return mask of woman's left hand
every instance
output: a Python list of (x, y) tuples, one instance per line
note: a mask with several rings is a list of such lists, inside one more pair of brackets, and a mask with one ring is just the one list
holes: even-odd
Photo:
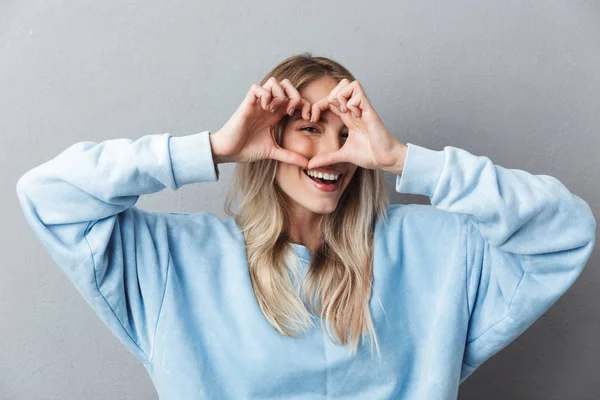
[(407, 146), (395, 139), (387, 129), (370, 103), (359, 82), (355, 80), (351, 82), (347, 79), (342, 79), (327, 97), (312, 105), (311, 114), (311, 121), (318, 121), (321, 112), (328, 109), (340, 117), (349, 130), (349, 135), (343, 146), (338, 151), (317, 155), (309, 160), (308, 168), (311, 169), (326, 165), (348, 162), (364, 168), (382, 170), (396, 173), (400, 173), (404, 165)]

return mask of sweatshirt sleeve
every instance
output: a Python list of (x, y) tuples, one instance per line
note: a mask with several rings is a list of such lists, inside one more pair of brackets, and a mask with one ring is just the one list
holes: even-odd
[(151, 363), (154, 335), (162, 304), (170, 262), (170, 253), (167, 235), (173, 224), (168, 223), (169, 213), (143, 211), (135, 206), (140, 195), (158, 192), (166, 187), (173, 191), (186, 184), (198, 182), (214, 182), (218, 180), (219, 170), (213, 159), (208, 130), (178, 138), (168, 133), (143, 136), (135, 141), (125, 138), (107, 140), (99, 143), (84, 141), (72, 145), (50, 160), (28, 171), (17, 180), (16, 190), (21, 207), (27, 222), (47, 251), (99, 317), (136, 358), (146, 364)]
[(439, 209), (463, 215), (466, 280), (466, 299), (469, 321), (460, 379), (461, 383), (481, 364), (510, 343), (530, 326), (570, 287), (581, 272), (591, 255), (595, 240), (596, 222), (588, 204), (570, 191), (556, 178), (546, 175), (535, 175), (519, 169), (508, 169), (495, 164), (487, 157), (474, 155), (463, 149), (447, 146), (440, 152), (409, 143), (403, 172), (396, 177), (396, 192), (429, 195), (431, 204)]

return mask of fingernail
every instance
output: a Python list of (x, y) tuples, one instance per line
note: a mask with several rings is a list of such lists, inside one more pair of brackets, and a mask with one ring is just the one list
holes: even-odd
[(294, 112), (295, 109), (293, 108), (287, 113), (291, 116), (292, 116)]
[(338, 108), (338, 109), (340, 112), (344, 112), (343, 109), (344, 108), (340, 105)]

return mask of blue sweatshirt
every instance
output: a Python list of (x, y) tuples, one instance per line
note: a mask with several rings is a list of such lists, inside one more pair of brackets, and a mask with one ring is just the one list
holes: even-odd
[[(333, 343), (318, 325), (297, 338), (281, 335), (270, 325), (258, 306), (249, 278), (243, 234), (232, 218), (222, 219), (209, 212), (148, 212), (135, 206), (140, 196), (167, 188), (174, 191), (186, 184), (218, 181), (220, 172), (212, 157), (208, 131), (175, 137), (168, 133), (147, 135), (134, 141), (124, 138), (96, 142), (84, 141), (72, 145), (52, 159), (26, 172), (15, 185), (26, 220), (49, 254), (113, 334), (145, 366), (161, 400), (218, 399), (456, 399), (459, 385), (480, 365), (520, 335), (569, 288), (582, 271), (594, 247), (596, 222), (587, 203), (569, 191), (557, 178), (494, 165), (487, 157), (473, 155), (463, 149), (447, 146), (438, 151), (409, 143), (403, 173), (396, 177), (396, 192), (427, 195), (432, 205), (394, 204), (388, 207), (388, 221), (377, 221), (374, 242), (374, 286), (370, 306), (381, 350), (380, 360), (365, 339), (354, 356), (348, 348)], [(304, 274), (312, 254), (303, 245), (293, 243), (289, 250), (299, 257)]]

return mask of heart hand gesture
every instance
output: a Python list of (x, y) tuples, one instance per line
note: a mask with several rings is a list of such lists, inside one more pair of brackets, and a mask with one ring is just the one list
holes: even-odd
[(364, 168), (396, 172), (401, 170), (404, 164), (407, 146), (395, 139), (387, 129), (371, 105), (358, 81), (351, 82), (347, 79), (342, 79), (327, 97), (312, 105), (312, 121), (319, 121), (321, 111), (328, 109), (341, 118), (349, 130), (349, 135), (342, 148), (334, 152), (318, 155), (309, 160), (308, 168), (311, 169), (326, 165), (348, 162)]

